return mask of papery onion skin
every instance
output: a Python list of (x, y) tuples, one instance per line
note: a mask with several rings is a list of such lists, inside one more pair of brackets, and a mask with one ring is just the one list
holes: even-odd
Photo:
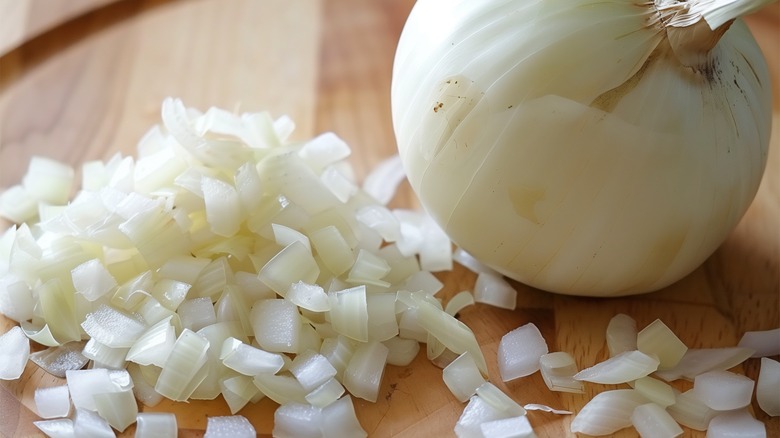
[(402, 33), (394, 63), (391, 97), (394, 127), (406, 173), (421, 202), (457, 245), (500, 273), (537, 288), (571, 295), (616, 296), (650, 292), (675, 282), (695, 269), (721, 244), (745, 212), (757, 190), (766, 162), (771, 126), (770, 78), (764, 58), (745, 24), (737, 19), (697, 67), (685, 67), (677, 58), (654, 5), (629, 1), (574, 0), (566, 2), (505, 0), (479, 1), (420, 0), (416, 3)]

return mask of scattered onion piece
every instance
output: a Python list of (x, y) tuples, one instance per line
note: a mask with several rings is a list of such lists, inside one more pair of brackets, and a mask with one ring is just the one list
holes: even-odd
[(363, 190), (374, 198), (382, 205), (387, 205), (395, 195), (398, 187), (405, 180), (406, 176), (399, 154), (395, 154), (379, 163), (365, 178), (362, 186)]
[(775, 417), (780, 416), (780, 362), (766, 357), (761, 358), (759, 375), (756, 386), (756, 398), (761, 409), (769, 415)]
[(651, 402), (637, 406), (631, 414), (631, 421), (635, 428), (642, 438), (670, 438), (679, 436), (683, 434), (683, 430), (669, 413), (662, 407), (655, 403)]
[(204, 438), (252, 438), (256, 437), (256, 433), (255, 429), (247, 419), (241, 415), (234, 415), (232, 416), (213, 416), (207, 417), (207, 423)]
[(712, 371), (700, 374), (694, 379), (693, 395), (701, 400), (708, 406), (713, 409), (722, 411), (742, 408), (750, 404), (752, 398), (755, 382), (748, 377), (727, 371)]
[(33, 424), (48, 437), (53, 438), (71, 438), (75, 437), (74, 425), (72, 419), (68, 418), (64, 418), (62, 419), (55, 419), (34, 421)]
[(637, 349), (637, 328), (636, 321), (628, 315), (624, 314), (617, 314), (611, 318), (607, 326), (606, 335), (607, 346), (609, 350), (610, 357), (613, 357), (621, 353)]
[(500, 374), (504, 382), (529, 375), (539, 370), (539, 361), (542, 356), (548, 353), (548, 347), (538, 328), (532, 323), (528, 323), (513, 330), (504, 335), (500, 341), (498, 349), (498, 362)]
[(526, 416), (518, 416), (509, 418), (490, 421), (485, 422), (480, 424), (480, 431), (484, 437), (497, 438), (537, 438), (530, 423)]
[(720, 413), (710, 421), (707, 433), (707, 438), (761, 438), (766, 437), (766, 427), (764, 423), (756, 419), (745, 409), (738, 410)]
[(754, 354), (750, 357), (764, 357), (780, 355), (780, 328), (775, 329), (760, 331), (749, 331), (744, 333), (738, 344), (739, 347), (748, 348), (754, 350)]
[(648, 403), (647, 399), (633, 389), (618, 389), (599, 393), (586, 404), (577, 414), (571, 424), (571, 432), (597, 436), (609, 435), (632, 425), (631, 415), (636, 407)]
[(178, 434), (178, 429), (176, 417), (173, 413), (144, 412), (137, 415), (135, 438), (175, 438)]
[(0, 379), (5, 380), (11, 380), (18, 379), (23, 373), (30, 355), (30, 341), (18, 326), (14, 326), (8, 331), (0, 335)]
[(574, 379), (584, 381), (605, 384), (611, 384), (626, 383), (646, 376), (657, 370), (659, 362), (657, 358), (646, 354), (637, 350), (617, 354), (618, 355), (585, 369), (574, 375)]
[(477, 275), (476, 282), (474, 288), (474, 298), (476, 302), (489, 304), (496, 307), (514, 310), (516, 306), (517, 292), (503, 277), (496, 273), (482, 272)]
[(658, 369), (668, 369), (677, 365), (684, 355), (688, 348), (660, 319), (656, 319), (637, 334), (637, 350), (649, 355), (653, 355), (657, 356), (659, 360)]
[(741, 347), (725, 347), (723, 348), (688, 349), (676, 366), (665, 370), (658, 371), (655, 375), (667, 381), (670, 381), (682, 378), (689, 380), (693, 380), (696, 376), (705, 372), (719, 370), (727, 370), (743, 362), (753, 354), (753, 350)]
[(553, 352), (541, 356), (539, 361), (541, 374), (546, 385), (552, 391), (557, 391), (575, 393), (584, 393), (584, 386), (582, 382), (573, 378), (578, 372), (576, 364), (573, 357), (569, 353), (563, 352)]
[(44, 419), (63, 418), (68, 416), (71, 410), (70, 395), (67, 384), (48, 387), (36, 388), (34, 396), (36, 411), (40, 417)]

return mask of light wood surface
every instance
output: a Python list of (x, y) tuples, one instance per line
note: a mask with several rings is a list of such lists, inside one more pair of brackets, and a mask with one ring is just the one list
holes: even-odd
[[(20, 179), (31, 155), (40, 154), (77, 165), (87, 159), (106, 159), (118, 150), (132, 155), (138, 137), (159, 119), (159, 106), (165, 96), (179, 96), (190, 106), (269, 110), (275, 117), (286, 113), (297, 122), (295, 138), (307, 138), (324, 131), (335, 131), (353, 147), (352, 162), (360, 179), (377, 163), (395, 152), (389, 109), (389, 84), (394, 47), (413, 0), (141, 0), (125, 0), (109, 4), (58, 26), (0, 57), (0, 187), (7, 187)], [(603, 336), (608, 321), (617, 311), (631, 314), (641, 327), (660, 317), (691, 347), (734, 346), (743, 332), (780, 327), (780, 4), (775, 3), (749, 20), (771, 66), (774, 85), (774, 132), (767, 172), (753, 206), (728, 240), (704, 265), (682, 281), (656, 293), (627, 298), (595, 299), (560, 296), (537, 291), (518, 284), (518, 310), (510, 311), (478, 305), (463, 312), (460, 318), (474, 330), (485, 354), (493, 381), (520, 403), (540, 403), (577, 412), (591, 396), (609, 387), (588, 384), (586, 396), (549, 392), (538, 374), (503, 384), (498, 377), (496, 351), (501, 335), (529, 321), (538, 325), (552, 350), (569, 351), (582, 369), (608, 357)], [(360, 421), (371, 436), (449, 436), (464, 406), (451, 396), (441, 380), (441, 370), (428, 363), (423, 353), (410, 367), (387, 367), (377, 404), (355, 400)], [(0, 384), (0, 438), (37, 435), (33, 400), (34, 388), (61, 383), (30, 364), (20, 381)], [(208, 416), (229, 414), (224, 401), (184, 403), (165, 402), (153, 409), (176, 412), (182, 436), (201, 436)], [(539, 437), (566, 437), (572, 417), (531, 411), (529, 417)], [(266, 399), (241, 411), (263, 436), (271, 433), (275, 405)], [(473, 285), (474, 276), (461, 268), (441, 275), (448, 296)], [(780, 436), (780, 418), (768, 418), (754, 402), (755, 415), (766, 423), (769, 436)], [(408, 207), (417, 205), (408, 187), (404, 185), (392, 206)], [(755, 380), (759, 363), (752, 359), (739, 369)], [(0, 332), (5, 332), (13, 323), (0, 317)], [(632, 430), (623, 430), (617, 436), (635, 436)], [(686, 429), (686, 436), (705, 436)], [(132, 427), (123, 435), (132, 436)]]

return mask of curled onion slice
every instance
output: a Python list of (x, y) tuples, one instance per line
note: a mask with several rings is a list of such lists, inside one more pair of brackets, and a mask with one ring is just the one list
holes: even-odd
[(577, 414), (571, 424), (571, 432), (597, 436), (609, 435), (632, 425), (631, 415), (636, 407), (648, 403), (647, 399), (633, 389), (618, 389), (599, 393), (586, 404)]
[(638, 350), (634, 350), (618, 354), (618, 355), (585, 369), (574, 375), (574, 379), (591, 382), (605, 384), (616, 384), (629, 382), (646, 376), (657, 370), (659, 361), (656, 357), (648, 355)]

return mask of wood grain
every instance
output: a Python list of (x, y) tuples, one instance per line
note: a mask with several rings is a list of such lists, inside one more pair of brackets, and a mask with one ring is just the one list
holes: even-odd
[[(58, 26), (0, 57), (0, 188), (18, 182), (31, 155), (42, 154), (76, 165), (88, 159), (106, 159), (117, 152), (133, 154), (137, 139), (159, 119), (159, 105), (165, 96), (180, 96), (187, 105), (205, 109), (209, 106), (270, 111), (274, 116), (288, 114), (297, 122), (296, 138), (307, 138), (324, 131), (334, 131), (353, 147), (352, 162), (360, 178), (395, 151), (389, 108), (389, 88), (394, 47), (413, 0), (230, 0), (127, 0), (110, 4)], [(595, 299), (552, 295), (518, 284), (518, 310), (510, 311), (477, 305), (462, 312), (461, 319), (474, 330), (486, 356), (492, 380), (520, 403), (541, 403), (578, 412), (590, 396), (608, 387), (588, 384), (586, 396), (549, 392), (538, 374), (501, 384), (495, 358), (501, 335), (529, 321), (539, 326), (551, 349), (572, 352), (581, 368), (607, 357), (604, 338), (605, 325), (617, 311), (635, 316), (640, 327), (660, 317), (691, 347), (733, 346), (745, 331), (780, 327), (780, 4), (774, 4), (748, 20), (769, 61), (774, 85), (774, 132), (767, 171), (753, 206), (723, 246), (700, 268), (680, 282), (656, 293), (627, 298)], [(441, 382), (441, 371), (421, 356), (408, 367), (387, 367), (377, 403), (354, 401), (363, 426), (373, 436), (450, 436), (462, 408)], [(0, 437), (35, 436), (34, 388), (61, 383), (30, 365), (20, 381), (0, 384)], [(176, 412), (182, 436), (201, 436), (208, 416), (228, 414), (224, 401), (183, 403), (165, 402), (151, 410)], [(528, 415), (539, 437), (566, 437), (571, 418), (533, 411)], [(241, 411), (264, 437), (272, 431), (274, 403), (266, 400)], [(459, 267), (438, 276), (445, 284), (445, 297), (473, 286), (474, 275)], [(770, 436), (780, 436), (780, 418), (768, 418), (755, 404), (752, 411), (766, 424)], [(408, 186), (404, 185), (392, 206), (411, 207), (418, 205)], [(741, 369), (755, 380), (758, 374), (757, 361), (751, 359)], [(6, 331), (13, 323), (0, 317), (0, 331)], [(632, 430), (623, 430), (617, 436), (636, 436)], [(701, 437), (705, 434), (686, 430), (686, 436)], [(122, 435), (132, 436), (132, 427)]]

